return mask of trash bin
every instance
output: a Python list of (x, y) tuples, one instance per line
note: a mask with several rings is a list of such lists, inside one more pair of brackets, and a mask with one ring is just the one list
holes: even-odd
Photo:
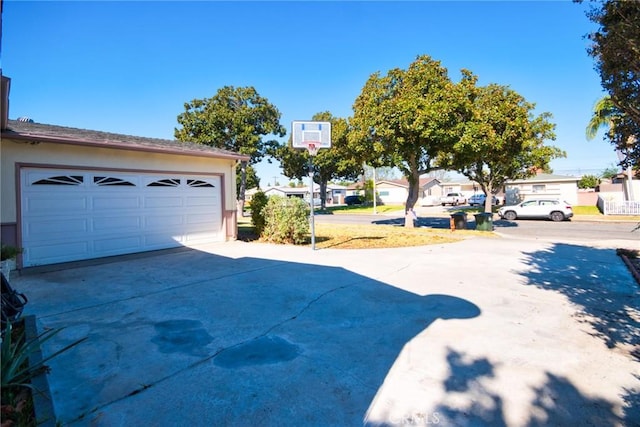
[(483, 231), (493, 231), (493, 226), (492, 222), (493, 214), (491, 213), (479, 213), (474, 215), (476, 223), (476, 230)]
[(466, 229), (467, 219), (467, 214), (464, 212), (456, 212), (458, 213), (451, 214), (450, 226), (452, 231), (457, 230)]

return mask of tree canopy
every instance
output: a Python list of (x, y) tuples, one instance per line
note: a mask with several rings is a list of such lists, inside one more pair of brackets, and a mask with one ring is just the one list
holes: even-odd
[[(176, 128), (174, 132), (175, 138), (182, 141), (196, 142), (233, 151), (250, 156), (249, 164), (254, 164), (262, 160), (266, 153), (268, 148), (277, 144), (277, 140), (264, 140), (266, 135), (282, 136), (286, 135), (286, 129), (279, 123), (281, 115), (278, 109), (252, 87), (243, 87), (223, 86), (212, 98), (196, 99), (184, 104), (185, 111), (177, 116), (177, 120), (181, 128)], [(238, 193), (239, 211), (243, 209), (246, 185), (245, 162), (240, 164), (241, 185)]]
[(591, 3), (591, 7), (587, 13), (590, 20), (599, 25), (598, 29), (587, 36), (592, 43), (587, 52), (595, 59), (595, 67), (600, 75), (603, 88), (609, 93), (613, 124), (612, 131), (604, 136), (626, 156), (622, 166), (635, 165), (637, 168), (640, 164), (640, 106), (640, 2), (635, 1), (604, 0)]
[[(414, 226), (411, 212), (419, 196), (419, 176), (436, 168), (435, 160), (441, 152), (446, 150), (455, 143), (462, 120), (459, 102), (454, 93), (454, 85), (449, 78), (447, 71), (439, 62), (426, 55), (418, 57), (406, 70), (395, 68), (383, 76), (379, 73), (375, 73), (370, 76), (353, 106), (354, 114), (349, 139), (352, 149), (356, 156), (373, 166), (397, 167), (409, 182), (409, 192), (405, 206), (405, 226)], [(469, 75), (464, 73), (463, 80)]]
[[(470, 78), (460, 83), (457, 89), (469, 101), (467, 105), (468, 111), (461, 136), (438, 160), (441, 165), (459, 172), (471, 180), (476, 182), (487, 196), (497, 193), (504, 185), (506, 180), (526, 178), (535, 174), (537, 169), (547, 170), (549, 162), (555, 158), (565, 156), (564, 152), (555, 147), (545, 145), (545, 140), (555, 140), (554, 125), (549, 121), (551, 114), (545, 113), (535, 116), (533, 112), (535, 105), (526, 101), (523, 97), (508, 87), (495, 84), (479, 87), (475, 85), (475, 79)], [(491, 212), (491, 197), (487, 197), (485, 203), (485, 212)]]

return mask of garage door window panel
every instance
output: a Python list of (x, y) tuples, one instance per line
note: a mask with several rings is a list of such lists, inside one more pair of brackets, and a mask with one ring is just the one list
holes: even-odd
[(200, 180), (190, 179), (188, 180), (187, 181), (187, 185), (190, 187), (196, 187), (211, 188), (216, 187), (212, 184), (208, 182)]
[(176, 187), (180, 186), (180, 179), (178, 178), (166, 178), (168, 179), (163, 179), (152, 182), (148, 184), (147, 183), (147, 187)]
[(128, 180), (116, 177), (95, 176), (93, 180), (95, 185), (102, 186), (135, 186), (135, 184)]
[(81, 185), (84, 181), (84, 177), (75, 175), (73, 176), (55, 176), (43, 179), (40, 179), (32, 183), (32, 185), (58, 185), (56, 186), (63, 185)]

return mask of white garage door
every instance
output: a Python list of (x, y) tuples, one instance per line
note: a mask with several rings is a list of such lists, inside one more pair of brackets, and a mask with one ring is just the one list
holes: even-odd
[(23, 263), (25, 267), (94, 258), (219, 241), (223, 241), (221, 198), (221, 181), (219, 176), (182, 176), (178, 174), (146, 174), (103, 171), (90, 171), (25, 168), (21, 170), (21, 204)]

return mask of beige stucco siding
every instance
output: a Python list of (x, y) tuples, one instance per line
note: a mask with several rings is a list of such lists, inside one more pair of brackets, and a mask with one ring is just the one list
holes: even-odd
[(376, 191), (380, 200), (386, 204), (403, 204), (407, 201), (408, 191), (406, 188), (395, 185), (388, 183), (384, 183), (379, 183), (376, 187)]
[(514, 204), (527, 199), (544, 197), (557, 198), (565, 201), (571, 204), (578, 204), (578, 189), (575, 181), (566, 182), (558, 181), (528, 181), (530, 182), (512, 183), (506, 184), (507, 200), (509, 204)]
[(138, 172), (173, 172), (220, 175), (223, 185), (222, 194), (223, 212), (235, 210), (235, 160), (136, 151), (47, 143), (32, 144), (4, 138), (0, 142), (0, 154), (1, 166), (0, 175), (1, 183), (0, 214), (2, 223), (17, 222), (17, 205), (19, 201), (17, 197), (16, 164), (47, 167), (47, 166), (86, 169), (100, 169), (123, 170)]

